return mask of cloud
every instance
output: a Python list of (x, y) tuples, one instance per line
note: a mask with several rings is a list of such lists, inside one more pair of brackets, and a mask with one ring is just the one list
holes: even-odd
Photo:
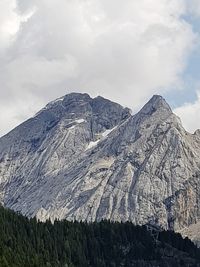
[(0, 3), (0, 56), (4, 50), (5, 50), (12, 40), (13, 37), (19, 29), (20, 19), (18, 15), (14, 10), (16, 6), (16, 4), (15, 0), (5, 1), (7, 0), (2, 0)]
[[(181, 17), (187, 12), (187, 6), (183, 0), (163, 0), (159, 1), (149, 0), (128, 0), (124, 2), (117, 0), (29, 0), (31, 1), (21, 0), (16, 1), (12, 0), (12, 4), (6, 4), (10, 16), (5, 16), (5, 23), (14, 23), (16, 29), (11, 38), (10, 29), (6, 30), (7, 37), (0, 32), (0, 39), (4, 40), (6, 45), (2, 54), (2, 62), (0, 66), (1, 93), (0, 104), (4, 113), (8, 114), (5, 122), (4, 117), (0, 118), (1, 128), (1, 133), (4, 133), (21, 121), (21, 116), (14, 118), (14, 114), (25, 114), (24, 118), (30, 116), (49, 101), (72, 91), (87, 92), (94, 96), (100, 94), (111, 99), (134, 109), (139, 107), (154, 93), (163, 93), (174, 88), (180, 87), (182, 81), (181, 76), (185, 68), (187, 61), (196, 41), (196, 35), (192, 30), (192, 26)], [(8, 103), (12, 103), (13, 107), (10, 113), (10, 107)]]
[(200, 15), (200, 4), (199, 0), (186, 0), (186, 4), (188, 9), (190, 13), (191, 14), (197, 16), (195, 17), (199, 17)]
[(174, 110), (175, 114), (177, 114), (181, 119), (186, 130), (192, 133), (193, 133), (198, 129), (200, 129), (200, 91), (197, 91), (197, 100), (193, 103), (186, 103), (183, 105), (179, 107)]

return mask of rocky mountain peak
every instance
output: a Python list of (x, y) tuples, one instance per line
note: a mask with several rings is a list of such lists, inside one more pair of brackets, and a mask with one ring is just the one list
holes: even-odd
[(111, 117), (112, 115), (121, 112), (126, 115), (130, 115), (130, 111), (128, 108), (124, 108), (120, 105), (100, 96), (93, 98), (91, 98), (88, 94), (84, 93), (70, 93), (47, 104), (45, 108), (40, 111), (37, 115), (44, 112), (53, 114), (57, 116), (62, 116), (63, 114), (67, 115), (74, 114), (77, 116), (92, 114), (98, 116), (96, 115), (101, 115), (106, 113), (110, 113)]
[(151, 115), (155, 112), (158, 111), (164, 113), (172, 114), (172, 111), (169, 105), (163, 97), (159, 95), (154, 95), (147, 103), (142, 109), (140, 112), (147, 115)]
[(57, 110), (62, 110), (66, 112), (73, 111), (73, 108), (79, 106), (87, 105), (92, 99), (88, 94), (84, 93), (71, 93), (66, 95), (56, 99), (57, 100), (52, 101), (46, 105), (44, 109), (41, 110), (38, 114), (44, 111), (48, 112), (48, 111), (56, 113)]
[(129, 109), (100, 96), (92, 98), (87, 94), (71, 93), (50, 103), (34, 117), (25, 122), (0, 139), (0, 202), (6, 206), (22, 213), (30, 217), (37, 216), (40, 220), (51, 219), (87, 220), (91, 221), (105, 219), (110, 219), (116, 221), (131, 221), (137, 224), (144, 224), (152, 217), (157, 218), (160, 225), (166, 228), (170, 226), (176, 230), (190, 225), (200, 220), (200, 207), (199, 203), (200, 189), (199, 183), (200, 163), (199, 157), (200, 151), (200, 137), (185, 132), (176, 116), (172, 112), (171, 108), (161, 96), (155, 95), (149, 101), (136, 115), (131, 116)]

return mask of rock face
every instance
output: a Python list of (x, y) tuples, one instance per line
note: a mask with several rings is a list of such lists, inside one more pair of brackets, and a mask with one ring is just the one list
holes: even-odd
[(184, 229), (200, 221), (200, 135), (199, 131), (192, 135), (184, 130), (178, 117), (172, 113), (171, 109), (161, 96), (154, 96), (136, 115), (132, 116), (129, 110), (101, 97), (92, 99), (89, 95), (72, 93), (49, 104), (34, 117), (25, 122), (0, 139), (0, 200), (5, 206), (20, 212), (28, 216), (37, 216), (41, 221), (49, 218), (53, 219), (86, 220), (91, 221), (105, 219), (124, 221), (129, 220), (137, 224), (143, 224), (154, 218), (161, 226), (177, 230)]

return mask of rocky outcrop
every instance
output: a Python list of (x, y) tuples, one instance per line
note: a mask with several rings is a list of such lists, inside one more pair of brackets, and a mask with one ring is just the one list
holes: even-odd
[(176, 230), (186, 228), (200, 220), (199, 190), (200, 150), (200, 136), (198, 131), (192, 135), (184, 130), (178, 117), (173, 114), (169, 106), (161, 96), (154, 96), (137, 114), (132, 116), (129, 110), (101, 97), (92, 99), (86, 94), (78, 94), (72, 93), (49, 104), (34, 117), (24, 123), (0, 139), (0, 192), (1, 202), (6, 206), (29, 216), (37, 216), (41, 221), (49, 218), (85, 220), (91, 221), (105, 219), (110, 219), (116, 221), (125, 221), (129, 220), (137, 224), (143, 224), (154, 218), (163, 228), (172, 228)]

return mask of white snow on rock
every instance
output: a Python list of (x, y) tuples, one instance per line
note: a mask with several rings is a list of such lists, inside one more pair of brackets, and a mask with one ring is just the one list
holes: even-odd
[(80, 124), (81, 123), (85, 122), (85, 120), (83, 119), (79, 119), (75, 120), (75, 122)]
[(108, 129), (101, 134), (99, 135), (103, 137), (101, 138), (100, 136), (99, 139), (95, 141), (91, 141), (88, 145), (85, 150), (88, 150), (94, 147), (101, 141), (106, 138), (109, 134), (117, 128), (117, 126), (113, 127), (112, 129)]
[(63, 101), (64, 100), (64, 96), (59, 98), (58, 98), (55, 100), (49, 103), (51, 104), (55, 104), (57, 102)]
[(109, 129), (102, 133), (102, 136), (105, 137), (106, 137), (113, 131), (118, 127), (116, 126), (111, 129)]
[(99, 143), (100, 139), (96, 141), (91, 141), (88, 145), (85, 150), (88, 150), (94, 147)]

